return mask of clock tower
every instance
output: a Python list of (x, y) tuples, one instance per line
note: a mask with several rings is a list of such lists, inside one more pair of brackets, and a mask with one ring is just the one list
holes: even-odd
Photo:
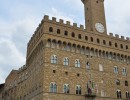
[(107, 33), (106, 22), (105, 17), (104, 4), (104, 0), (82, 0), (83, 4), (84, 4), (85, 14), (85, 21), (86, 29), (90, 29), (94, 32), (99, 33), (105, 33), (106, 34)]

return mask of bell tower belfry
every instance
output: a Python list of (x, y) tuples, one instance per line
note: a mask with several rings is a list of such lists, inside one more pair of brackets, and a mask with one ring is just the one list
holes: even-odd
[(93, 32), (104, 33), (106, 34), (107, 33), (106, 22), (105, 16), (104, 5), (104, 0), (80, 0), (82, 1), (84, 5), (85, 15), (85, 23), (86, 29), (89, 29), (93, 31)]

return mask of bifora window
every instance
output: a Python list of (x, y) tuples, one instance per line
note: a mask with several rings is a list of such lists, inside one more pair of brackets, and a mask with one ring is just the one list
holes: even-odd
[(119, 90), (117, 90), (117, 98), (120, 99), (122, 98), (121, 91)]
[(53, 83), (50, 83), (50, 92), (57, 92), (57, 84), (55, 82), (51, 82)]
[(69, 91), (69, 85), (68, 84), (64, 84), (63, 89), (64, 94), (65, 93), (69, 93), (70, 89)]
[(123, 68), (122, 70), (122, 74), (125, 75), (127, 75), (126, 68)]
[(114, 68), (114, 73), (117, 74), (118, 74), (118, 67), (116, 65)]
[(80, 61), (81, 60), (77, 59), (75, 61), (75, 67), (80, 67)]
[(76, 94), (81, 94), (81, 87), (82, 86), (78, 85), (76, 87)]
[(69, 61), (68, 57), (64, 57), (63, 60), (63, 65), (68, 66), (69, 65)]
[(52, 55), (51, 58), (51, 62), (52, 64), (56, 64), (57, 62), (57, 56), (56, 55)]

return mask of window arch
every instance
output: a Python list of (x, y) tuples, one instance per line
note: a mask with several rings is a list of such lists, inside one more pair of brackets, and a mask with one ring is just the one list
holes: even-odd
[(73, 31), (71, 35), (73, 37), (75, 37), (75, 33)]
[(76, 94), (81, 94), (81, 86), (80, 85), (76, 85)]
[(60, 29), (57, 29), (57, 34), (60, 34)]
[(93, 37), (91, 37), (91, 42), (93, 42)]
[(126, 99), (130, 99), (130, 94), (127, 90), (126, 93)]
[(53, 28), (51, 27), (49, 27), (49, 32), (53, 32)]
[(123, 49), (123, 44), (120, 44), (121, 49)]
[(81, 34), (79, 34), (78, 37), (80, 40), (82, 38)]
[(88, 41), (88, 36), (85, 36), (85, 40)]
[(52, 55), (51, 58), (51, 62), (52, 64), (56, 64), (57, 62), (57, 56), (56, 55)]
[(118, 47), (117, 43), (115, 43), (115, 47)]
[(100, 43), (100, 41), (101, 40), (97, 39), (97, 43)]
[(64, 66), (68, 66), (69, 65), (69, 61), (68, 57), (64, 57), (63, 60), (63, 64)]
[(126, 79), (125, 84), (125, 86), (128, 86), (128, 81)]
[(68, 35), (68, 31), (65, 31), (64, 34), (66, 37)]
[(114, 73), (117, 74), (118, 74), (118, 67), (116, 66), (114, 66)]
[(127, 75), (127, 72), (125, 67), (124, 69), (123, 67), (122, 72), (123, 75)]
[(106, 41), (104, 40), (103, 39), (103, 44), (106, 45)]
[(55, 82), (51, 82), (53, 83), (50, 83), (50, 92), (57, 92), (57, 84)]
[(126, 45), (126, 51), (128, 49), (128, 45)]
[(122, 98), (121, 91), (119, 90), (117, 90), (117, 98), (120, 99)]
[(110, 40), (109, 42), (109, 46), (112, 46), (112, 42)]
[(68, 84), (64, 84), (63, 89), (63, 93), (69, 93), (70, 89), (69, 90), (69, 85)]
[(86, 69), (88, 69), (89, 71), (90, 67), (90, 63), (88, 61), (86, 64)]
[(120, 80), (118, 78), (116, 81), (116, 85), (120, 85)]
[(77, 59), (75, 61), (75, 67), (80, 67), (80, 61), (81, 60)]

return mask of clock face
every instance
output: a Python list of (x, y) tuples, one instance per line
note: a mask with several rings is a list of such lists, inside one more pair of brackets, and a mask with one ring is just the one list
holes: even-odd
[(105, 30), (104, 26), (100, 23), (96, 23), (95, 26), (96, 30), (101, 33), (103, 33)]

